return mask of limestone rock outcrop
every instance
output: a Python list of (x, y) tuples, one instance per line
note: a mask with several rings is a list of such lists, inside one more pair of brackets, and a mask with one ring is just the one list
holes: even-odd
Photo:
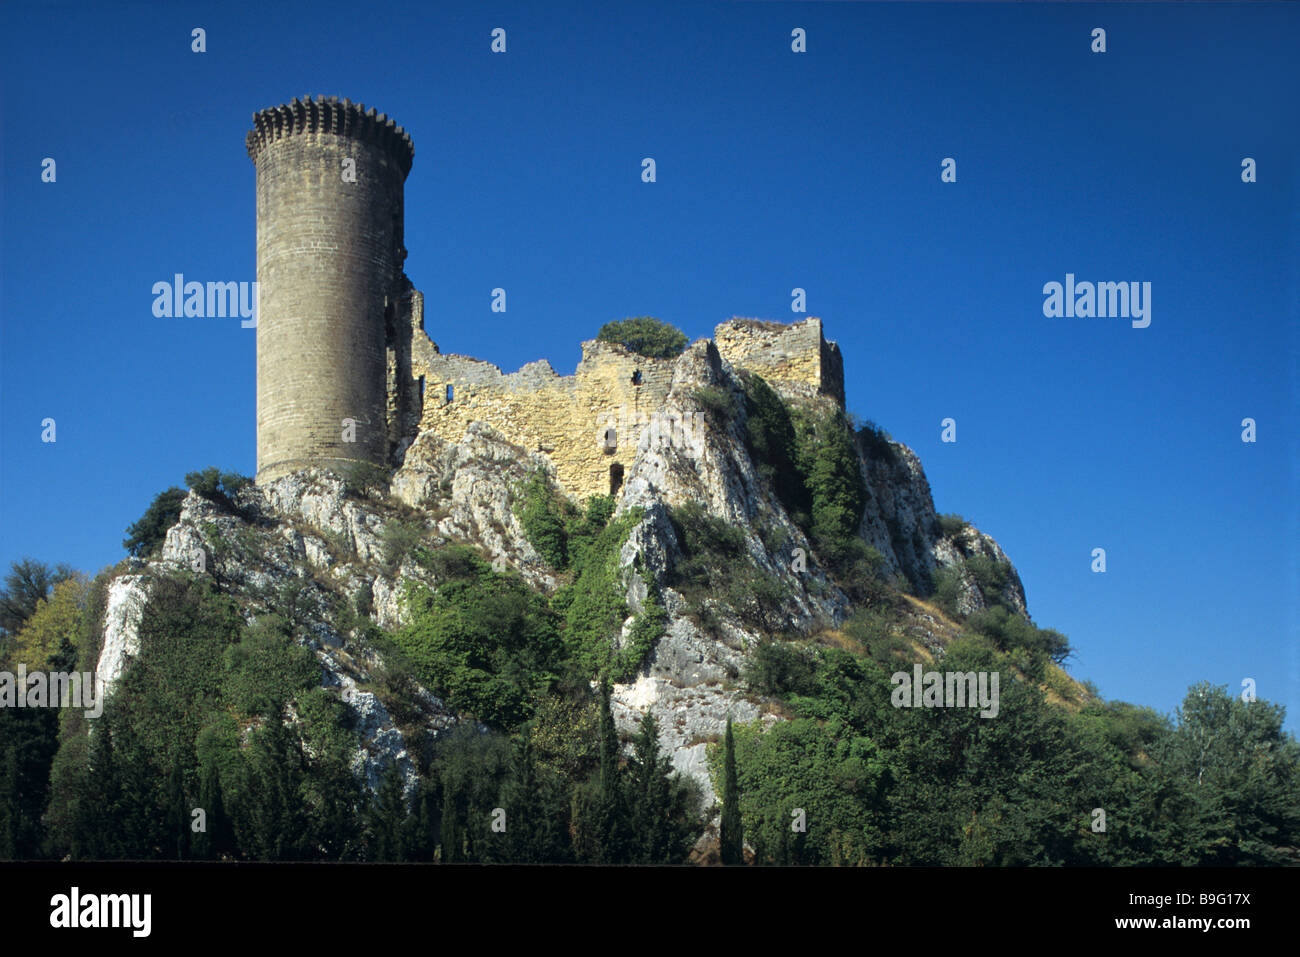
[[(843, 392), (838, 350), (825, 349), (819, 325), (790, 335), (730, 326), (721, 348), (711, 340), (697, 340), (674, 360), (638, 361), (619, 347), (587, 348), (584, 361), (613, 358), (618, 376), (641, 367), (656, 391), (653, 415), (668, 428), (644, 423), (615, 452), (623, 469), (616, 514), (641, 510), (619, 556), (630, 614), (624, 633), (654, 587), (667, 614), (664, 632), (633, 679), (613, 687), (615, 721), (628, 737), (646, 712), (656, 715), (663, 747), (679, 771), (697, 781), (708, 806), (715, 797), (705, 760), (707, 743), (718, 740), (728, 721), (783, 720), (769, 703), (748, 694), (742, 676), (755, 645), (763, 636), (807, 637), (838, 628), (854, 610), (850, 600), (814, 560), (796, 571), (795, 551), (816, 552), (749, 454), (742, 364), (759, 361), (786, 402), (840, 407)], [(550, 593), (562, 580), (529, 543), (515, 511), (517, 492), (528, 474), (543, 468), (566, 488), (546, 439), (520, 444), (521, 419), (496, 419), (503, 394), (520, 410), (544, 391), (583, 390), (582, 374), (565, 386), (547, 364), (533, 364), (511, 378), (492, 368), (472, 370), (490, 390), (462, 396), (461, 420), (434, 414), (402, 451), (402, 462), (383, 488), (358, 489), (330, 471), (304, 469), (248, 487), (231, 510), (190, 492), (158, 558), (115, 579), (109, 588), (98, 680), (110, 689), (139, 650), (138, 626), (149, 599), (149, 582), (157, 575), (185, 569), (212, 576), (238, 600), (249, 622), (291, 594), (301, 642), (317, 654), (322, 682), (353, 710), (361, 739), (354, 766), (373, 789), (394, 761), (413, 789), (417, 763), (397, 721), (369, 686), (385, 662), (339, 615), (343, 605), (364, 609), (376, 625), (390, 631), (404, 624), (403, 582), (438, 583), (428, 569), (391, 551), (385, 530), (390, 521), (414, 525), (427, 548), (459, 542), (474, 544), (495, 567), (515, 569), (531, 587)], [(909, 448), (863, 429), (855, 443), (867, 497), (858, 535), (882, 555), (887, 572), (914, 594), (927, 594), (936, 571), (976, 555), (1006, 561), (995, 540), (971, 527), (943, 535), (921, 463)], [(703, 628), (690, 601), (673, 587), (673, 571), (684, 554), (669, 512), (690, 501), (739, 530), (749, 562), (781, 587), (757, 626), (719, 606), (711, 628)], [(429, 689), (421, 689), (419, 726), (437, 736), (469, 717), (455, 714)], [(932, 653), (943, 654), (943, 632), (931, 614), (919, 611), (915, 634)], [(966, 574), (958, 603), (965, 614), (984, 606), (980, 589)], [(1024, 613), (1024, 590), (1012, 568), (1004, 600)], [(792, 358), (786, 347), (813, 334), (819, 344), (815, 365), (806, 350)], [(595, 468), (608, 461), (592, 428)], [(780, 362), (805, 364), (781, 380)], [(731, 414), (718, 413), (719, 396), (729, 398)]]

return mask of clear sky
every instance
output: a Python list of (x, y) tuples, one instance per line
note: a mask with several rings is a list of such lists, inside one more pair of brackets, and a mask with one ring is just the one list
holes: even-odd
[[(151, 286), (178, 273), (202, 282), (255, 279), (255, 171), (243, 145), (253, 112), (309, 93), (345, 96), (390, 114), (412, 134), (417, 155), (406, 188), (407, 273), (426, 296), (426, 329), (443, 350), (481, 356), (509, 370), (542, 356), (566, 374), (604, 321), (653, 314), (699, 338), (733, 315), (790, 321), (794, 286), (843, 350), (849, 409), (882, 425), (922, 457), (939, 511), (960, 513), (1000, 541), (1022, 576), (1035, 622), (1067, 633), (1079, 654), (1070, 669), (1107, 695), (1170, 711), (1199, 679), (1239, 689), (1244, 678), (1300, 716), (1297, 331), (1300, 247), (1300, 8), (1296, 5), (1086, 5), (375, 3), (7, 3), (1, 5), (3, 249), (0, 297), (0, 567), (25, 554), (92, 572), (122, 557), (121, 538), (157, 492), (205, 465), (254, 472), (254, 335), (236, 319), (155, 319)], [(1075, 280), (1151, 283), (1151, 325), (1139, 330), (1123, 319), (1045, 317), (1043, 285)], [(507, 313), (490, 312), (492, 288), (507, 289)], [(957, 443), (939, 441), (943, 418), (957, 420)], [(506, 29), (507, 53), (489, 51), (493, 28)], [(657, 183), (641, 182), (642, 158), (656, 159)], [(1257, 420), (1258, 442), (1240, 441), (1244, 417)], [(941, 183), (941, 160), (955, 158), (957, 182)], [(1242, 183), (1242, 158), (1256, 160), (1258, 182)], [(1106, 29), (1106, 53), (1091, 53), (1093, 27)], [(1092, 549), (1106, 549), (1107, 572), (1091, 572)], [(191, 52), (193, 27), (206, 30), (206, 53)], [(791, 52), (793, 29), (806, 30), (807, 53)], [(42, 182), (43, 158), (56, 159), (56, 182)], [(56, 442), (41, 442), (44, 418), (56, 420)]]

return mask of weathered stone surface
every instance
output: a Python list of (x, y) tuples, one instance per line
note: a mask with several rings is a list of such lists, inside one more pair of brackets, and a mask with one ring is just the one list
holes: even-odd
[(763, 377), (779, 391), (782, 386), (798, 384), (811, 387), (814, 393), (827, 395), (843, 406), (845, 399), (842, 359), (837, 344), (823, 339), (821, 319), (813, 317), (790, 325), (751, 319), (734, 319), (715, 327), (714, 340), (720, 355), (734, 366), (747, 369)]
[[(392, 308), (403, 288), (403, 191), (413, 152), (409, 137), (386, 121), (367, 116), (361, 105), (318, 98), (259, 112), (246, 144), (257, 171), (257, 452), (259, 481), (270, 481), (298, 468), (359, 461), (386, 465), (389, 450), (386, 325), (393, 322)], [(350, 437), (345, 429), (345, 419), (356, 425)], [(355, 175), (344, 176), (349, 163)]]
[(709, 742), (722, 739), (729, 718), (736, 723), (747, 723), (761, 718), (769, 725), (777, 720), (775, 716), (763, 713), (760, 705), (747, 699), (738, 691), (716, 686), (679, 687), (668, 678), (642, 675), (635, 683), (615, 686), (611, 698), (611, 708), (617, 725), (627, 734), (632, 733), (644, 714), (652, 713), (659, 727), (661, 748), (670, 755), (675, 769), (697, 781), (705, 800), (705, 808), (710, 809), (716, 798), (705, 760), (705, 747)]
[[(401, 732), (375, 693), (357, 687), (373, 678), (384, 663), (372, 649), (355, 646), (349, 654), (341, 651), (350, 641), (334, 622), (339, 602), (365, 590), (373, 594), (374, 616), (383, 627), (398, 628), (402, 620), (399, 577), (428, 581), (426, 572), (406, 564), (388, 576), (382, 570), (382, 527), (393, 516), (376, 502), (360, 502), (346, 497), (343, 483), (333, 474), (306, 469), (244, 491), (238, 501), (243, 514), (233, 514), (191, 492), (183, 504), (179, 522), (169, 530), (160, 557), (135, 574), (119, 577), (109, 584), (102, 649), (96, 671), (97, 687), (110, 691), (139, 649), (138, 627), (148, 601), (148, 581), (152, 576), (183, 571), (214, 576), (237, 601), (248, 621), (267, 611), (293, 615), (302, 642), (315, 652), (322, 665), (321, 686), (334, 689), (355, 714), (361, 741), (352, 764), (367, 785), (376, 787), (390, 763), (396, 762), (412, 794), (419, 777)], [(428, 729), (436, 734), (454, 725), (458, 720), (436, 697), (420, 689)]]
[(130, 660), (139, 654), (139, 626), (148, 597), (147, 581), (144, 575), (127, 575), (113, 580), (108, 586), (104, 618), (104, 628), (95, 677), (95, 698), (99, 702), (122, 674)]

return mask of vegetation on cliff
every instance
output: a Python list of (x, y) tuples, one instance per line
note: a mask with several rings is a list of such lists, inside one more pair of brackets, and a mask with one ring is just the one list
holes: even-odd
[[(498, 503), (496, 534), (514, 501), (521, 572), (490, 565), (474, 541), (431, 539), (431, 522), (392, 503), (379, 507), (384, 484), (368, 473), (351, 476), (331, 532), (266, 523), (240, 477), (209, 469), (186, 477), (200, 499), (167, 548), (201, 540), (211, 559), (208, 574), (184, 573), (177, 564), (131, 562), (150, 584), (134, 654), (99, 719), (67, 710), (0, 708), (0, 857), (175, 858), (684, 863), (705, 822), (722, 812), (721, 858), (764, 864), (1300, 864), (1300, 750), (1278, 707), (1198, 684), (1172, 718), (1086, 692), (1060, 668), (1071, 652), (1067, 637), (1024, 616), (1014, 570), (956, 515), (890, 534), (944, 536), (960, 555), (920, 584), (889, 575), (885, 556), (860, 538), (872, 469), (900, 477), (908, 458), (880, 432), (819, 401), (782, 398), (758, 376), (744, 375), (745, 452), (771, 492), (753, 529), (731, 524), (691, 501), (667, 509), (674, 551), (666, 571), (621, 562), (624, 548), (645, 515), (635, 508), (616, 516), (609, 496), (572, 504), (543, 473), (516, 468)], [(673, 746), (705, 749), (720, 806), (702, 807), (695, 783), (676, 774), (660, 743), (676, 731), (646, 714), (630, 742), (619, 740), (609, 686), (634, 680), (660, 641), (688, 638), (737, 650), (740, 630), (759, 637), (723, 679), (726, 706), (746, 706), (759, 720), (734, 722), (723, 742), (679, 734)], [(101, 653), (109, 587), (120, 595), (120, 568), (89, 579), (30, 561), (15, 564), (0, 590), (0, 670), (34, 666), (92, 671)], [(894, 678), (916, 666), (1001, 677), (996, 718), (969, 707), (898, 707)], [(155, 555), (179, 512), (178, 489), (168, 489), (127, 533), (134, 556)], [(846, 617), (794, 632), (794, 606), (831, 582), (850, 599)], [(375, 614), (382, 572), (393, 603), (398, 575), (408, 575), (404, 625), (387, 634)], [(401, 754), (366, 776), (362, 741), (373, 742), (381, 711), (385, 736), (400, 728)], [(784, 564), (799, 530), (821, 575), (793, 585)], [(269, 557), (276, 536), (317, 550), (318, 564), (297, 557), (284, 572)], [(345, 700), (322, 680), (335, 659), (363, 662)], [(735, 389), (707, 397), (715, 427), (735, 424)], [(205, 809), (206, 830), (190, 828), (194, 807)]]
[(609, 322), (603, 325), (596, 336), (597, 340), (619, 344), (631, 351), (648, 358), (665, 359), (674, 358), (682, 353), (688, 343), (686, 335), (671, 325), (651, 317), (637, 317)]

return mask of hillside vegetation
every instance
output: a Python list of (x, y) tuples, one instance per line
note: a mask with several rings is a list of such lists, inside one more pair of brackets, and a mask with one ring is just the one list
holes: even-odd
[[(1197, 684), (1173, 717), (1102, 697), (1068, 675), (1069, 639), (1029, 619), (1018, 574), (996, 544), (956, 515), (937, 516), (911, 451), (826, 400), (785, 394), (755, 375), (731, 375), (694, 346), (681, 355), (674, 403), (708, 412), (709, 433), (694, 447), (650, 449), (628, 468), (628, 499), (568, 500), (541, 459), (475, 426), (460, 444), (421, 439), (396, 474), (294, 475), (264, 488), (213, 468), (189, 475), (189, 492), (163, 490), (127, 532), (128, 559), (90, 579), (33, 561), (14, 565), (0, 595), (0, 669), (96, 670), (123, 663), (100, 717), (76, 709), (0, 708), (0, 857), (285, 860), (917, 865), (1274, 864), (1300, 860), (1300, 746), (1283, 728), (1282, 707)], [(995, 715), (970, 706), (900, 706), (896, 680), (917, 668), (999, 678)], [(639, 348), (682, 352), (658, 333)]]

